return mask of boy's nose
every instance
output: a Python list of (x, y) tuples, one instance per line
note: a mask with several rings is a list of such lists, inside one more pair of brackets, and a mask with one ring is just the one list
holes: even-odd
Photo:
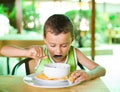
[(61, 53), (61, 49), (62, 48), (58, 47), (56, 49), (56, 54), (60, 54)]

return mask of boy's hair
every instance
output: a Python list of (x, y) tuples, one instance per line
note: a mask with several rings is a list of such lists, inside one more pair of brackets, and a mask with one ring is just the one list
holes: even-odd
[(61, 33), (66, 33), (70, 32), (72, 37), (74, 36), (73, 25), (71, 21), (68, 17), (63, 14), (55, 14), (51, 16), (50, 16), (45, 23), (44, 28), (44, 37), (46, 37), (46, 33), (48, 32), (55, 33), (53, 34), (57, 35)]

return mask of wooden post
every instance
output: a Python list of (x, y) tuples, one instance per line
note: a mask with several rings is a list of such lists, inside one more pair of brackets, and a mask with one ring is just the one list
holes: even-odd
[(16, 10), (16, 20), (17, 28), (18, 32), (16, 33), (21, 33), (22, 27), (22, 12), (21, 8), (22, 10), (21, 3), (23, 1), (19, 0), (15, 0)]
[(95, 0), (92, 0), (92, 10), (91, 23), (91, 56), (92, 60), (94, 60), (95, 54)]

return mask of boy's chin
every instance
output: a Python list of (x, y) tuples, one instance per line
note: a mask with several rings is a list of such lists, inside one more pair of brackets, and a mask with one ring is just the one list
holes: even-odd
[(57, 63), (63, 63), (63, 58), (54, 58), (54, 61)]

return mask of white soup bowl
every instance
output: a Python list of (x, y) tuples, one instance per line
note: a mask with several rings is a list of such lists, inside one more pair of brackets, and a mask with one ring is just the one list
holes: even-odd
[(63, 63), (49, 63), (51, 64), (46, 64), (45, 63), (43, 72), (47, 77), (52, 78), (62, 78), (67, 76), (70, 72), (70, 65)]

